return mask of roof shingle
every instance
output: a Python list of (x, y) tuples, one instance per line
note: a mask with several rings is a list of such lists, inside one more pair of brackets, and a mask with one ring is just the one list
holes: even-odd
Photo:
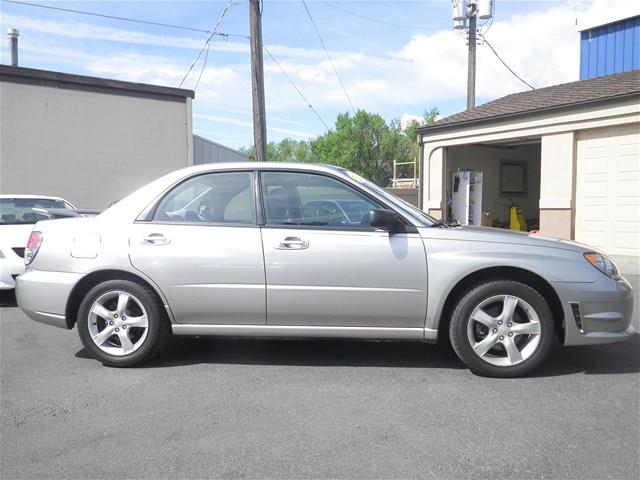
[(567, 107), (617, 97), (636, 94), (640, 94), (640, 69), (627, 72), (614, 74), (591, 79), (573, 82), (512, 94), (506, 96), (465, 111), (443, 118), (430, 125), (423, 126), (419, 131), (424, 132), (440, 127), (456, 126), (468, 122), (476, 122), (495, 119), (503, 117), (550, 109)]

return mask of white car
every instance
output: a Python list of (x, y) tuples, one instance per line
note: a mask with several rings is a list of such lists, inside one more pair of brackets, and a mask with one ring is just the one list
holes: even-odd
[(30, 195), (0, 195), (0, 290), (15, 289), (15, 278), (24, 271), (25, 266), (23, 257), (26, 245), (33, 226), (37, 221), (49, 218), (48, 216), (32, 209), (62, 209), (75, 210), (74, 206), (64, 199), (57, 197)]

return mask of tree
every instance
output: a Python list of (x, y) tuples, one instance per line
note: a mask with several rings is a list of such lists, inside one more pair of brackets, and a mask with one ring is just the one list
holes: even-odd
[[(325, 163), (341, 166), (357, 173), (383, 187), (388, 186), (392, 175), (393, 161), (404, 162), (413, 161), (417, 156), (417, 129), (422, 125), (433, 122), (439, 113), (436, 107), (424, 112), (423, 121), (413, 121), (403, 130), (399, 120), (393, 120), (388, 123), (379, 115), (360, 110), (353, 115), (348, 113), (339, 114), (335, 123), (335, 128), (311, 141), (299, 141), (287, 138), (277, 143), (271, 141), (267, 146), (267, 159), (273, 161), (308, 162)], [(240, 149), (252, 159), (255, 159), (255, 147)]]
[[(286, 138), (277, 143), (273, 142), (269, 142), (267, 146), (267, 159), (270, 161), (293, 162), (314, 162), (309, 141), (299, 141), (288, 138)], [(256, 158), (255, 149), (256, 147), (252, 146), (248, 148), (242, 148), (239, 150), (253, 160)]]

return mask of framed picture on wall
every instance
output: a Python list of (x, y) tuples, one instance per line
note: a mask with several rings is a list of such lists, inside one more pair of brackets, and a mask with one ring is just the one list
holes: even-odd
[(500, 177), (500, 193), (506, 195), (526, 195), (527, 179), (527, 164), (510, 160), (501, 160), (499, 173)]

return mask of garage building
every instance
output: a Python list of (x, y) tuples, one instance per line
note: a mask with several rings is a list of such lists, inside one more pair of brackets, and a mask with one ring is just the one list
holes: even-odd
[(2, 65), (0, 69), (0, 192), (7, 194), (32, 194), (62, 196), (81, 208), (102, 209), (155, 178), (173, 170), (193, 165), (192, 105), (194, 91)]
[[(640, 257), (640, 70), (625, 72), (510, 95), (445, 118), (420, 129), (422, 208), (433, 216), (467, 222), (469, 218), (453, 218), (454, 195), (459, 187), (454, 177), (462, 172), (483, 172), (476, 205), (493, 226), (510, 227), (509, 206), (513, 203), (520, 207), (528, 229), (539, 229), (541, 233), (586, 243), (624, 260), (637, 264)], [(475, 205), (466, 205), (471, 212)]]

